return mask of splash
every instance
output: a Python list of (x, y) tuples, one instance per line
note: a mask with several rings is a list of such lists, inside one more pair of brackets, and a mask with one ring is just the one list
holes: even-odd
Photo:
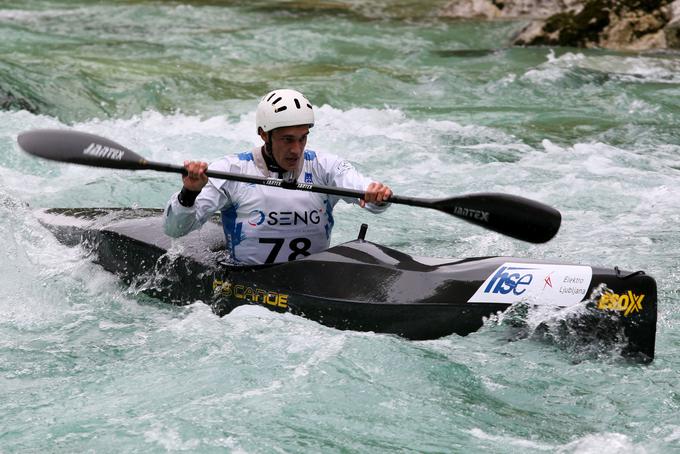
[(575, 305), (557, 309), (539, 305), (533, 305), (529, 300), (516, 303), (503, 312), (490, 317), (485, 323), (486, 326), (506, 327), (511, 340), (529, 339), (550, 344), (566, 352), (574, 363), (592, 359), (614, 358), (631, 356), (627, 353), (628, 339), (624, 331), (622, 320), (623, 315), (620, 311), (603, 309), (599, 303), (604, 296), (611, 293), (603, 283), (592, 290), (588, 298)]

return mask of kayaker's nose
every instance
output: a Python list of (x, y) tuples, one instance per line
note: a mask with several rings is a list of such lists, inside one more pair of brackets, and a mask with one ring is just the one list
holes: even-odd
[(303, 152), (305, 147), (305, 142), (303, 141), (294, 141), (289, 151), (299, 157)]

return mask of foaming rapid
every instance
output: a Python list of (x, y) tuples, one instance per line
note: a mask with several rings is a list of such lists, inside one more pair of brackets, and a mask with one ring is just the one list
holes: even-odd
[(677, 59), (663, 54), (622, 57), (618, 55), (587, 55), (583, 53), (567, 52), (557, 56), (554, 50), (550, 50), (547, 56), (547, 61), (538, 68), (527, 71), (525, 75), (529, 80), (540, 83), (549, 83), (564, 77), (576, 70), (585, 70), (590, 72), (594, 81), (598, 79), (603, 80), (613, 79), (618, 82), (641, 83), (654, 83), (677, 84), (680, 80), (680, 64)]
[[(325, 105), (319, 108), (316, 122), (308, 143), (308, 148), (329, 151), (351, 160), (363, 171), (382, 179), (389, 178), (395, 187), (417, 184), (421, 181), (426, 195), (433, 183), (447, 178), (448, 169), (456, 163), (472, 167), (480, 162), (494, 161), (493, 154), (497, 155), (497, 160), (516, 160), (531, 148), (498, 130), (481, 126), (467, 126), (452, 121), (422, 120), (410, 118), (398, 109), (350, 109), (345, 111)], [(236, 117), (218, 116), (206, 118), (180, 113), (165, 115), (151, 110), (128, 119), (104, 120), (97, 119), (75, 124), (71, 128), (104, 136), (121, 144), (152, 160), (179, 163), (186, 159), (214, 160), (226, 154), (239, 152), (250, 148), (259, 141), (254, 130), (254, 111), (244, 113)], [(60, 164), (35, 162), (35, 166), (70, 180), (76, 173), (88, 183), (104, 174), (131, 175), (127, 172), (69, 167)], [(47, 117), (30, 117), (25, 122), (26, 112), (3, 114), (9, 117), (21, 116), (23, 121), (8, 125), (10, 146), (15, 153), (21, 153), (11, 142), (17, 135), (16, 130), (47, 127), (70, 128)], [(413, 162), (407, 176), (400, 171), (400, 162)], [(452, 145), (464, 155), (463, 163), (460, 155), (453, 157), (451, 151)], [(449, 191), (442, 187), (439, 194), (446, 195)], [(156, 174), (157, 180), (164, 180), (166, 176)]]
[[(0, 64), (0, 104), (30, 111), (0, 112), (0, 288), (0, 419), (6, 423), (0, 437), (3, 452), (121, 451), (344, 452), (672, 452), (680, 446), (676, 404), (678, 325), (679, 170), (678, 57), (672, 54), (622, 54), (609, 51), (505, 47), (521, 23), (446, 22), (427, 15), (441, 5), (427, 2), (269, 3), (191, 2), (192, 6), (132, 0), (113, 4), (50, 0), (34, 3), (10, 1), (0, 8), (0, 40), (7, 49)], [(179, 175), (99, 169), (38, 160), (17, 149), (16, 135), (31, 128), (72, 128), (105, 136), (152, 160), (179, 164), (186, 159), (211, 160), (251, 148), (256, 141), (254, 114), (257, 97), (280, 85), (301, 90), (319, 108), (308, 146), (347, 158), (364, 173), (391, 185), (397, 194), (433, 198), (488, 191), (521, 195), (553, 205), (563, 214), (561, 232), (546, 245), (524, 244), (429, 209), (394, 206), (379, 217), (340, 202), (332, 244), (354, 239), (362, 223), (369, 224), (367, 239), (414, 255), (448, 257), (502, 255), (645, 271), (657, 280), (659, 303), (655, 362), (645, 366), (620, 360), (618, 342), (581, 345), (565, 326), (583, 307), (550, 314), (539, 310), (501, 314), (472, 335), (417, 342), (385, 335), (334, 330), (297, 316), (245, 306), (220, 319), (200, 300), (181, 307), (165, 305), (122, 283), (98, 266), (85, 248), (62, 246), (38, 223), (33, 210), (42, 207), (162, 207), (180, 185)]]
[[(560, 237), (546, 247), (524, 245), (502, 238), (486, 243), (484, 239), (492, 235), (434, 212), (395, 207), (379, 219), (340, 203), (338, 211), (352, 216), (338, 216), (337, 241), (345, 241), (355, 236), (358, 229), (357, 221), (370, 223), (372, 232), (399, 245), (403, 244), (402, 234), (390, 226), (394, 224), (418, 231), (420, 237), (446, 238), (447, 243), (438, 242), (437, 250), (420, 250), (419, 242), (408, 242), (420, 255), (457, 256), (488, 254), (554, 254), (570, 260), (602, 262), (601, 256), (613, 254), (610, 247), (615, 237), (625, 241), (634, 234), (642, 243), (656, 241), (650, 235), (666, 221), (656, 213), (678, 211), (678, 202), (668, 195), (678, 171), (674, 168), (673, 155), (678, 146), (670, 145), (644, 153), (639, 147), (612, 146), (602, 142), (582, 143), (563, 146), (544, 139), (537, 148), (496, 128), (462, 124), (453, 121), (415, 118), (397, 109), (352, 108), (345, 111), (324, 104), (318, 110), (318, 118), (307, 147), (335, 153), (353, 162), (363, 173), (389, 183), (399, 195), (445, 197), (471, 192), (507, 192), (532, 198), (557, 206), (562, 212), (565, 220)], [(123, 206), (162, 207), (179, 185), (179, 176), (148, 172), (113, 171), (40, 161), (23, 154), (13, 142), (21, 130), (44, 127), (67, 127), (50, 118), (20, 112), (6, 113), (4, 161), (21, 163), (21, 168), (0, 168), (0, 172), (12, 187), (19, 187), (19, 180), (31, 182), (22, 190), (21, 199), (34, 206)], [(214, 160), (226, 154), (250, 149), (258, 140), (254, 131), (254, 111), (247, 111), (237, 115), (205, 117), (178, 112), (169, 115), (148, 111), (127, 119), (95, 120), (74, 124), (73, 128), (107, 137), (152, 160), (179, 164), (187, 159)], [(595, 239), (614, 229), (625, 236), (616, 235), (605, 245)], [(623, 263), (632, 266), (653, 265), (653, 259), (642, 258), (641, 263)], [(622, 250), (620, 258), (630, 261), (630, 257)], [(584, 202), (591, 210), (583, 214)], [(585, 215), (589, 223), (577, 222)], [(652, 170), (655, 178), (644, 178)]]

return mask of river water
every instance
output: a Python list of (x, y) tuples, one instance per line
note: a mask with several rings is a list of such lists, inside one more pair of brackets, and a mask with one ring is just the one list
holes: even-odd
[[(509, 43), (523, 22), (453, 22), (435, 17), (442, 1), (311, 2), (147, 1), (0, 1), (0, 200), (0, 452), (409, 452), (474, 452), (653, 453), (680, 452), (680, 259), (680, 163), (680, 53), (642, 54), (560, 48), (513, 48)], [(370, 224), (367, 239), (416, 255), (447, 257), (506, 255), (646, 271), (657, 279), (659, 294), (656, 358), (650, 365), (627, 362), (611, 349), (527, 338), (510, 341), (508, 328), (491, 320), (476, 334), (416, 342), (386, 335), (338, 331), (298, 317), (245, 306), (220, 319), (202, 302), (176, 308), (135, 293), (91, 261), (82, 249), (62, 246), (39, 223), (31, 210), (42, 207), (161, 207), (180, 184), (178, 175), (85, 168), (37, 160), (17, 149), (16, 135), (30, 128), (69, 127), (106, 136), (153, 160), (180, 163), (185, 159), (211, 160), (256, 144), (253, 115), (258, 97), (281, 85), (302, 90), (319, 109), (308, 147), (347, 157), (364, 173), (389, 184), (399, 195), (441, 197), (481, 191), (514, 193), (554, 205), (564, 216), (560, 233), (548, 244), (532, 245), (500, 236), (432, 210), (395, 206), (379, 217), (340, 202), (332, 244), (354, 239), (362, 222)]]

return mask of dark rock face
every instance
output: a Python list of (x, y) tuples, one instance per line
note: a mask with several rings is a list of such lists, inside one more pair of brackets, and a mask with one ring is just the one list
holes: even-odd
[(667, 48), (680, 49), (680, 0), (677, 0), (669, 5), (671, 20), (664, 28), (664, 32)]
[(543, 19), (560, 12), (575, 10), (579, 9), (583, 0), (453, 0), (440, 10), (440, 16), (445, 17), (462, 19), (479, 18), (491, 19), (498, 18), (520, 18)]
[(546, 33), (536, 36), (532, 41), (524, 43), (519, 38), (515, 44), (551, 45), (583, 47), (592, 42), (597, 42), (600, 33), (610, 24), (608, 0), (592, 0), (586, 4), (579, 13), (567, 12), (555, 14), (547, 19), (542, 29)]
[(550, 45), (580, 47), (602, 47), (618, 49), (640, 49), (666, 47), (664, 27), (671, 21), (670, 0), (586, 0), (580, 12), (565, 12), (556, 14), (545, 20), (540, 28), (535, 25), (522, 31), (514, 43), (520, 45)]
[(22, 98), (17, 98), (10, 92), (0, 89), (0, 110), (25, 110), (37, 114), (39, 110), (27, 100)]
[(638, 50), (668, 48), (680, 48), (680, 0), (464, 0), (455, 0), (442, 10), (442, 16), (461, 18), (517, 18), (532, 19), (531, 23), (524, 28), (515, 39), (513, 45), (546, 45), (580, 47), (599, 47), (624, 50)]

